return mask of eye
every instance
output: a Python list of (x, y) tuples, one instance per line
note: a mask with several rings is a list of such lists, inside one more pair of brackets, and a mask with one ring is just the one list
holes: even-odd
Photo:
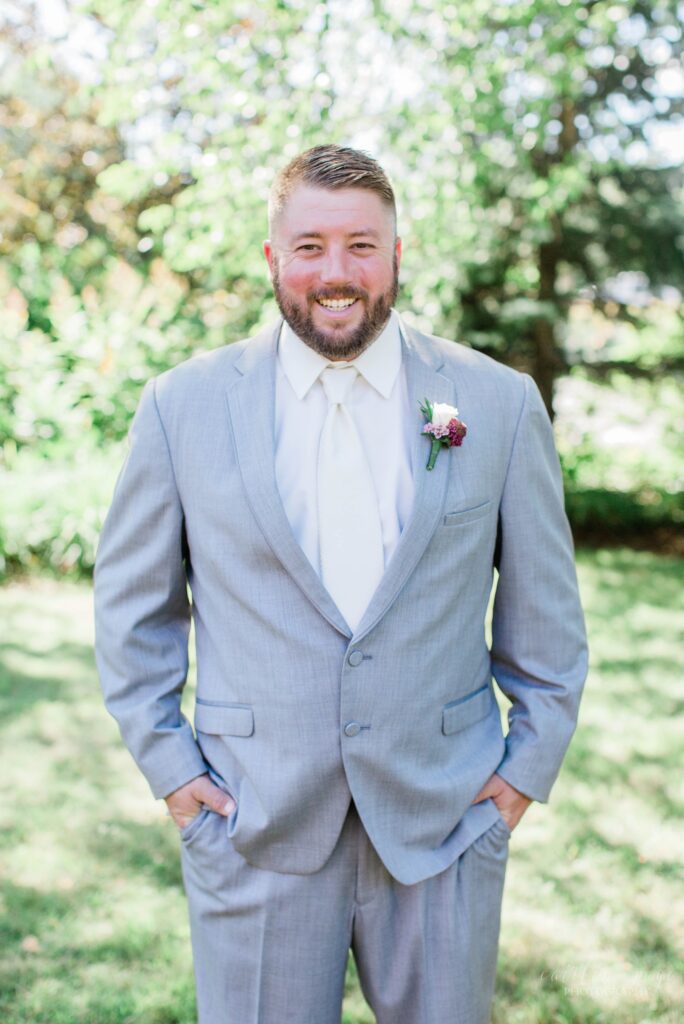
[(296, 250), (298, 252), (310, 253), (319, 251), (319, 246), (314, 243), (305, 243), (298, 246)]
[(353, 244), (352, 248), (357, 249), (367, 250), (371, 250), (375, 248), (374, 244), (367, 242), (357, 242)]

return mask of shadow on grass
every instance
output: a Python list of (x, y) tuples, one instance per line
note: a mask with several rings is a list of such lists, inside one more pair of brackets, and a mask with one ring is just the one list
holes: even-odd
[[(75, 684), (76, 679), (94, 677), (95, 670), (92, 647), (86, 645), (66, 642), (35, 654), (28, 653), (25, 644), (4, 642), (0, 648), (0, 713), (4, 726), (30, 709), (37, 703), (47, 702), (70, 704), (80, 699), (79, 686)], [(59, 675), (49, 674), (51, 665), (59, 666)], [(19, 669), (14, 661), (20, 658), (24, 665)], [(26, 669), (35, 666), (39, 670), (34, 672)], [(73, 672), (65, 671), (67, 666), (73, 666)]]
[(663, 924), (661, 920), (652, 915), (639, 914), (634, 917), (633, 924), (636, 934), (629, 948), (630, 959), (657, 972), (663, 969), (664, 963), (670, 969), (684, 978), (684, 963)]
[(583, 725), (578, 730), (574, 737), (565, 759), (564, 770), (567, 775), (596, 785), (621, 783), (627, 780), (628, 764), (618, 755), (609, 755), (602, 749), (600, 729), (589, 725)]
[[(662, 556), (656, 559), (647, 553), (626, 549), (577, 550), (577, 563), (592, 573), (592, 595), (598, 599), (610, 594), (611, 604), (597, 610), (611, 616), (633, 606), (636, 601), (658, 607), (670, 607), (681, 603), (684, 578), (684, 559)], [(592, 605), (600, 605), (600, 601), (592, 601)], [(655, 565), (658, 571), (653, 572)]]
[[(642, 875), (647, 867), (651, 874), (667, 879), (674, 880), (680, 878), (684, 882), (684, 867), (679, 860), (667, 860), (649, 861), (647, 865), (636, 844), (611, 841), (589, 822), (585, 822), (584, 826), (578, 825), (573, 832), (573, 842), (577, 850), (582, 853), (592, 853), (601, 852), (610, 854), (616, 862), (616, 868), (620, 868), (626, 876)], [(562, 892), (562, 884), (552, 875), (558, 890)], [(571, 901), (576, 894), (570, 893)], [(630, 878), (626, 877), (624, 881), (629, 882)]]
[(182, 889), (182, 878), (177, 838), (165, 823), (144, 824), (117, 820), (102, 823), (96, 828), (87, 841), (88, 855), (101, 865), (111, 864), (113, 874), (129, 878), (136, 876), (162, 888)]
[(539, 1024), (606, 1024), (605, 1011), (586, 993), (581, 991), (557, 968), (542, 958), (528, 957), (518, 957), (502, 954), (499, 961), (492, 1024), (507, 1024), (512, 1019), (518, 1019), (514, 1010), (523, 1010), (526, 1015), (523, 1019)]
[(19, 672), (15, 669), (9, 670), (0, 655), (0, 713), (4, 727), (11, 721), (32, 708), (35, 704), (46, 701), (68, 703), (74, 700), (73, 687), (67, 681)]
[[(31, 657), (41, 664), (47, 659), (48, 664), (52, 661), (70, 660), (76, 662), (82, 662), (89, 670), (95, 667), (93, 645), (64, 640), (49, 647), (41, 647), (35, 651), (27, 650), (26, 643), (3, 642), (1, 648), (4, 652), (19, 654), (25, 657)], [(41, 633), (38, 626), (36, 630), (38, 637)]]
[(73, 911), (74, 901), (80, 898), (78, 893), (45, 892), (34, 888), (3, 882), (0, 886), (0, 891), (4, 912), (0, 919), (0, 947), (7, 950), (15, 943), (19, 943), (25, 935), (39, 935), (46, 925), (52, 927)]
[[(190, 971), (177, 972), (167, 987), (156, 983), (155, 970), (167, 971), (177, 952), (175, 935), (167, 936), (162, 928), (138, 926), (128, 919), (102, 938), (93, 937), (86, 943), (78, 926), (82, 908), (97, 899), (97, 889), (90, 884), (63, 894), (5, 883), (0, 886), (0, 897), (6, 910), (0, 923), (0, 946), (4, 952), (0, 971), (0, 1020), (5, 1024), (128, 1024), (134, 1021), (146, 1024), (192, 1024), (196, 1019), (194, 992)], [(147, 969), (147, 986), (139, 984)]]

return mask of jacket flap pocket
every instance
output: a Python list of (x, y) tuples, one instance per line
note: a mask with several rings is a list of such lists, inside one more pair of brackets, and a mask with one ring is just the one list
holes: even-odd
[(468, 509), (446, 513), (443, 518), (443, 524), (446, 526), (458, 526), (473, 522), (488, 515), (492, 506), (492, 502), (488, 501), (484, 503)]
[(244, 705), (222, 705), (197, 703), (195, 710), (195, 727), (198, 732), (213, 735), (227, 735), (247, 737), (252, 735), (254, 731), (254, 718), (252, 708)]
[(485, 685), (472, 693), (450, 703), (443, 708), (442, 729), (443, 734), (450, 735), (486, 717), (491, 709), (493, 695), (489, 683)]

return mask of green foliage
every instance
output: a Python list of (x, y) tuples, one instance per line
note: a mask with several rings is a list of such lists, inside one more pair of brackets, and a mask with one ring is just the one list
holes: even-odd
[[(653, 485), (673, 491), (682, 487), (681, 430), (682, 406), (679, 382), (669, 377), (654, 382), (615, 371), (611, 376), (611, 388), (599, 385), (582, 371), (575, 371), (564, 381), (559, 391), (559, 404), (563, 422), (558, 425), (559, 444), (569, 457), (573, 454), (580, 458), (594, 451), (598, 466), (592, 475), (586, 469), (573, 472), (573, 483), (582, 486), (607, 485), (617, 489)], [(599, 453), (601, 449), (606, 453), (601, 460)]]
[[(495, 4), (479, 0), (464, 6), (406, 3), (401, 11), (376, 3), (377, 16), (396, 42), (401, 61), (410, 66), (431, 52), (430, 87), (404, 106), (396, 137), (428, 174), (407, 176), (412, 206), (420, 210), (415, 267), (408, 252), (411, 279), (416, 279), (415, 306), (438, 293), (444, 266), (458, 267), (450, 303), (432, 302), (439, 332), (452, 335), (455, 329), (474, 344), (533, 373), (550, 408), (554, 380), (568, 365), (561, 325), (580, 292), (601, 309), (615, 293), (614, 279), (623, 272), (642, 273), (652, 288), (682, 282), (683, 270), (681, 173), (655, 164), (644, 142), (656, 121), (682, 114), (682, 96), (676, 85), (666, 94), (662, 72), (675, 67), (683, 44), (676, 3), (611, 5), (548, 1)], [(621, 299), (610, 316), (626, 316), (628, 300)]]
[[(104, 54), (85, 74), (73, 60), (79, 44), (48, 39), (32, 4), (0, 17), (0, 289), (0, 527), (8, 565), (91, 566), (91, 512), (78, 519), (70, 491), (100, 507), (100, 491), (131, 418), (144, 379), (193, 354), (249, 334), (275, 311), (261, 251), (269, 186), (276, 168), (306, 146), (332, 140), (368, 147), (385, 163), (397, 186), (404, 246), (401, 308), (419, 326), (467, 342), (534, 374), (549, 405), (554, 389), (571, 512), (581, 524), (602, 513), (599, 492), (627, 491), (625, 515), (630, 522), (675, 508), (684, 473), (672, 447), (682, 433), (677, 388), (682, 372), (681, 295), (672, 287), (683, 279), (681, 174), (659, 163), (644, 143), (655, 126), (683, 112), (676, 84), (683, 39), (674, 2), (605, 4), (550, 0), (425, 4), (420, 0), (318, 4), (173, 1), (87, 0), (69, 13), (70, 25), (88, 29)], [(618, 396), (647, 420), (643, 443), (605, 445), (601, 407)], [(73, 486), (47, 486), (73, 473)], [(643, 498), (651, 492), (664, 495), (660, 504)]]
[(580, 536), (605, 538), (609, 536), (634, 538), (635, 534), (642, 533), (644, 540), (654, 539), (655, 531), (675, 525), (680, 529), (684, 523), (684, 499), (681, 493), (672, 494), (660, 489), (650, 487), (639, 491), (619, 491), (603, 488), (575, 490), (566, 487), (566, 509), (574, 528)]
[(293, 4), (196, 3), (191, 0), (154, 6), (89, 1), (85, 6), (111, 32), (101, 122), (112, 127), (127, 120), (138, 124), (149, 118), (163, 122), (163, 130), (148, 134), (146, 163), (130, 159), (101, 173), (98, 184), (122, 201), (142, 200), (155, 181), (177, 181), (181, 184), (162, 213), (152, 215), (146, 210), (137, 227), (149, 232), (173, 270), (191, 275), (204, 290), (238, 288), (243, 302), (251, 303), (251, 320), (258, 318), (265, 294), (265, 275), (260, 249), (267, 230), (265, 213), (269, 187), (276, 165), (322, 138), (333, 99), (322, 52), (328, 18), (322, 6), (314, 15)]
[[(625, 271), (644, 273), (652, 289), (683, 280), (681, 175), (652, 161), (645, 143), (654, 124), (681, 115), (684, 105), (672, 73), (683, 50), (676, 2), (602, 4), (540, 0), (500, 4), (476, 0), (461, 8), (449, 3), (361, 4), (353, 16), (340, 5), (262, 4), (257, 11), (235, 3), (218, 5), (179, 0), (172, 7), (138, 8), (131, 18), (129, 5), (90, 0), (88, 8), (112, 29), (105, 124), (154, 116), (165, 120), (165, 131), (151, 135), (145, 169), (130, 160), (100, 175), (100, 184), (130, 198), (146, 174), (176, 176), (187, 182), (158, 220), (142, 219), (175, 270), (195, 272), (207, 287), (263, 273), (257, 257), (267, 189), (275, 167), (307, 144), (335, 139), (371, 139), (397, 180), (404, 229), (411, 241), (405, 256), (407, 303), (441, 333), (460, 336), (532, 371), (550, 405), (552, 384), (565, 362), (559, 325), (578, 291), (590, 289), (599, 308), (612, 293), (612, 278)], [(358, 18), (363, 17), (365, 45), (359, 45)]]
[(87, 434), (75, 453), (68, 452), (60, 458), (53, 451), (49, 459), (29, 450), (20, 451), (12, 460), (11, 471), (0, 469), (0, 579), (18, 572), (40, 570), (78, 577), (92, 573), (99, 534), (110, 501), (117, 470), (125, 454), (122, 445), (103, 450), (94, 447)]

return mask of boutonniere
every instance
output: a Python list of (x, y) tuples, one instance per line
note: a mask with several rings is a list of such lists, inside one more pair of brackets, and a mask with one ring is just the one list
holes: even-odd
[(426, 470), (433, 470), (441, 447), (461, 446), (467, 431), (467, 427), (458, 417), (458, 409), (445, 403), (430, 403), (426, 398), (420, 408), (427, 421), (424, 426), (422, 432), (431, 438), (431, 448)]

